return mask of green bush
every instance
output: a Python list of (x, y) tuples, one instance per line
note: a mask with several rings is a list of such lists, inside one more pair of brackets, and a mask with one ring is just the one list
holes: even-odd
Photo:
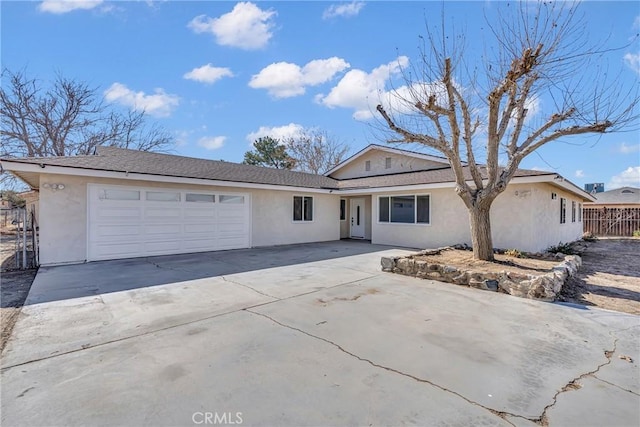
[(638, 230), (634, 230), (633, 233), (633, 237), (640, 237), (640, 229)]
[(546, 252), (553, 253), (553, 254), (557, 253), (561, 253), (567, 255), (571, 255), (575, 254), (575, 252), (573, 248), (571, 243), (567, 243), (559, 242), (559, 244), (554, 246), (550, 246), (550, 247), (546, 249)]

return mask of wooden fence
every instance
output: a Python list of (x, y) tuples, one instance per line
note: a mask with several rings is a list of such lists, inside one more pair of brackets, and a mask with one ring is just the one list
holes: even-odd
[(583, 228), (584, 232), (590, 232), (597, 236), (632, 236), (635, 230), (640, 230), (640, 208), (605, 208), (593, 208), (585, 207), (583, 210)]

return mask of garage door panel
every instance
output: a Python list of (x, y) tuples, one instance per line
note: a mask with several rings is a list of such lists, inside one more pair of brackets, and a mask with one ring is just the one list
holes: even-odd
[(178, 208), (160, 207), (147, 207), (144, 214), (146, 220), (152, 220), (177, 219), (181, 218), (182, 209)]
[(135, 238), (135, 236), (139, 236), (141, 233), (141, 225), (106, 224), (101, 225), (96, 225), (94, 230), (95, 236), (104, 239), (109, 239), (121, 241), (121, 240), (126, 239)]
[(104, 186), (89, 184), (89, 260), (108, 259), (241, 248), (249, 247), (250, 239), (250, 206), (248, 194), (226, 194), (177, 190), (148, 189), (123, 186)]
[(103, 207), (97, 210), (96, 215), (98, 219), (105, 221), (114, 222), (135, 220), (139, 220), (141, 217), (142, 209), (134, 207), (114, 207)]

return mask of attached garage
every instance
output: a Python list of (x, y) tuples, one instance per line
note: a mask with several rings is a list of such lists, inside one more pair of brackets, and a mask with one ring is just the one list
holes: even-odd
[(249, 193), (224, 193), (203, 191), (114, 186), (88, 184), (88, 261), (147, 256), (244, 248), (250, 247), (251, 201)]

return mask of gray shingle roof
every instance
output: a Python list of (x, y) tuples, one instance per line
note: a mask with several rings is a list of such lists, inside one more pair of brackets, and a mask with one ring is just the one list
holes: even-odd
[[(454, 182), (455, 178), (452, 169), (448, 166), (437, 169), (341, 180), (338, 180), (324, 176), (287, 170), (261, 167), (222, 161), (211, 160), (111, 147), (97, 147), (97, 155), (60, 157), (5, 159), (15, 162), (94, 170), (126, 172), (153, 175), (223, 181), (286, 186), (321, 189), (341, 189), (372, 188)], [(519, 169), (515, 176), (537, 176), (553, 174), (554, 173)], [(465, 167), (468, 180), (472, 178)]]
[(112, 171), (189, 178), (195, 178), (233, 182), (255, 183), (310, 188), (318, 188), (337, 189), (337, 181), (324, 176), (287, 170), (254, 166), (221, 161), (203, 159), (110, 147), (97, 147), (97, 155), (81, 156), (36, 158), (6, 159), (18, 162), (95, 170)]
[[(423, 184), (429, 184), (451, 182), (455, 182), (455, 176), (451, 167), (444, 167), (443, 168), (395, 174), (340, 180), (338, 185), (340, 189), (375, 188)], [(531, 176), (553, 175), (554, 173), (549, 172), (519, 169), (514, 176), (516, 177)], [(464, 167), (465, 179), (472, 180), (468, 167)], [(481, 170), (484, 179), (486, 177), (485, 171)]]
[(596, 200), (595, 204), (631, 204), (635, 203), (640, 204), (640, 188), (628, 187), (623, 187), (621, 188), (607, 191), (595, 194)]

